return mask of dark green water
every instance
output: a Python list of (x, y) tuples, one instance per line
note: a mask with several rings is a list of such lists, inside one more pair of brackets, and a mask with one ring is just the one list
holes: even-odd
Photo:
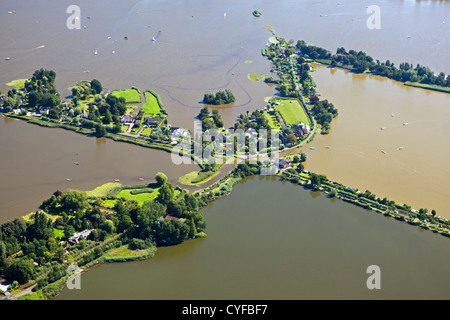
[[(57, 299), (446, 299), (450, 298), (450, 276), (447, 271), (450, 260), (449, 239), (428, 231), (421, 231), (417, 228), (343, 202), (289, 183), (281, 182), (274, 177), (256, 177), (236, 186), (231, 195), (216, 202), (203, 210), (208, 223), (206, 239), (189, 241), (174, 247), (160, 248), (153, 259), (131, 263), (102, 265), (82, 275), (80, 290), (64, 290)], [(366, 271), (369, 265), (378, 265), (381, 270), (381, 290), (369, 290), (365, 284), (369, 275)]]

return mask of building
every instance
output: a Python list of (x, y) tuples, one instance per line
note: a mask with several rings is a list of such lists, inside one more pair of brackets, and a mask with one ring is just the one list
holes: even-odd
[(189, 131), (183, 128), (179, 127), (172, 127), (169, 129), (169, 133), (172, 137), (173, 138), (178, 138), (182, 137), (185, 138), (189, 135)]
[(94, 229), (86, 229), (78, 233), (76, 233), (72, 235), (73, 236), (69, 238), (68, 242), (73, 245), (78, 243), (80, 240), (84, 240), (87, 239), (87, 238)]
[(124, 115), (121, 117), (121, 121), (119, 122), (124, 123), (129, 123), (133, 122), (133, 117), (130, 115)]
[(158, 119), (149, 117), (150, 116), (146, 116), (144, 119), (144, 123), (150, 126), (157, 126), (159, 123)]

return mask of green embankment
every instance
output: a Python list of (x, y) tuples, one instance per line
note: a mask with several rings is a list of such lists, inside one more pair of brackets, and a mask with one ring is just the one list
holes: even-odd
[(448, 93), (450, 93), (450, 88), (434, 85), (429, 84), (425, 84), (416, 82), (407, 82), (403, 83), (407, 86), (409, 86), (419, 88), (436, 91)]

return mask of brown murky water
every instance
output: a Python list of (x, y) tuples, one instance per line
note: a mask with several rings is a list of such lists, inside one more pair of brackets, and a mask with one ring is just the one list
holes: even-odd
[[(400, 204), (406, 203), (417, 209), (422, 208), (435, 209), (439, 215), (450, 219), (450, 170), (447, 165), (450, 153), (450, 95), (407, 87), (400, 83), (372, 76), (351, 74), (342, 70), (335, 70), (318, 66), (313, 75), (322, 98), (333, 102), (339, 111), (339, 116), (335, 119), (329, 135), (317, 135), (314, 141), (303, 148), (308, 156), (308, 168), (313, 171), (327, 174), (329, 178), (360, 189), (362, 191), (369, 190), (382, 198), (386, 197)], [(317, 148), (311, 151), (310, 147)]]
[[(0, 2), (0, 90), (6, 93), (9, 80), (29, 77), (34, 70), (42, 67), (55, 70), (57, 74), (56, 84), (64, 97), (70, 94), (68, 88), (80, 80), (98, 78), (107, 89), (136, 87), (155, 90), (160, 94), (169, 114), (169, 123), (190, 128), (201, 107), (203, 93), (231, 87), (238, 101), (232, 105), (219, 108), (227, 127), (243, 112), (264, 107), (263, 99), (276, 93), (273, 87), (249, 81), (246, 74), (253, 72), (267, 73), (271, 67), (259, 52), (271, 34), (262, 26), (271, 24), (277, 33), (287, 39), (301, 39), (334, 51), (339, 47), (365, 51), (376, 59), (427, 65), (435, 71), (450, 73), (450, 20), (450, 5), (448, 1), (378, 1), (381, 11), (381, 30), (368, 30), (366, 7), (372, 3), (355, 0), (342, 3), (322, 0), (314, 1), (226, 1), (220, 3), (200, 1), (78, 1), (81, 11), (81, 30), (68, 30), (66, 9), (73, 1), (44, 0), (39, 2), (5, 0)], [(340, 114), (333, 124), (330, 136), (316, 136), (314, 152), (308, 150), (308, 167), (345, 183), (413, 206), (436, 209), (441, 216), (449, 216), (448, 170), (449, 100), (447, 95), (403, 87), (391, 81), (319, 68), (314, 74), (321, 93), (338, 107)], [(0, 222), (31, 212), (53, 191), (69, 187), (87, 190), (118, 177), (125, 183), (133, 183), (142, 176), (149, 180), (158, 171), (165, 171), (171, 180), (195, 169), (191, 166), (181, 167), (172, 165), (168, 154), (104, 140), (92, 139), (62, 130), (46, 129), (0, 118)], [(217, 225), (211, 220), (208, 239), (161, 250), (160, 255), (170, 255), (168, 260), (162, 259), (162, 271), (181, 262), (204, 264), (193, 255), (200, 246), (210, 243), (224, 221), (219, 219)], [(114, 280), (137, 268), (149, 272), (151, 262), (114, 266), (102, 266), (95, 274), (103, 274), (106, 285), (93, 281), (90, 285), (101, 291), (97, 296), (112, 293)], [(440, 245), (414, 229), (412, 236), (430, 242), (428, 248), (440, 255)], [(323, 206), (339, 216), (349, 211), (361, 212), (360, 208)], [(261, 219), (253, 218), (251, 225), (257, 227), (245, 236), (261, 234)], [(205, 258), (212, 263), (220, 263), (213, 248), (204, 252)], [(247, 261), (249, 269), (261, 266), (257, 257)], [(302, 297), (299, 293), (284, 296), (279, 289), (273, 298)], [(140, 285), (128, 279), (129, 286), (124, 292), (132, 292)], [(154, 294), (142, 289), (136, 298), (150, 298)], [(446, 265), (446, 261), (436, 259), (429, 270)], [(259, 287), (258, 279), (251, 278), (246, 288)], [(309, 262), (317, 268), (322, 260), (312, 256)], [(232, 262), (242, 267), (243, 252)], [(264, 14), (259, 19), (250, 14), (256, 8)], [(275, 280), (264, 287), (277, 286), (287, 280)], [(234, 211), (257, 210), (243, 205)], [(283, 193), (275, 183), (270, 192)], [(266, 297), (261, 289), (261, 295), (248, 294), (244, 297)], [(231, 239), (218, 237), (224, 246)], [(263, 271), (269, 279), (274, 269)], [(361, 230), (366, 230), (366, 221), (360, 221)], [(234, 248), (243, 241), (234, 237)], [(160, 293), (163, 284), (151, 289)], [(315, 243), (310, 236), (300, 240)], [(170, 278), (171, 273), (159, 273), (164, 278)], [(216, 290), (213, 296), (226, 297)], [(287, 262), (277, 267), (290, 268)], [(313, 246), (312, 250), (320, 251), (322, 247)], [(291, 198), (287, 198), (285, 206), (289, 207)], [(445, 297), (445, 290), (435, 294)], [(441, 283), (437, 277), (431, 284)], [(252, 192), (245, 187), (241, 193)], [(241, 280), (249, 279), (245, 272)], [(258, 247), (250, 245), (246, 251)]]
[[(85, 300), (110, 299), (290, 299), (450, 299), (448, 267), (450, 260), (449, 239), (417, 228), (373, 212), (366, 212), (358, 207), (328, 198), (323, 194), (311, 192), (293, 184), (276, 181), (275, 177), (257, 177), (236, 186), (236, 190), (228, 197), (220, 200), (202, 211), (208, 224), (208, 238), (188, 241), (175, 247), (160, 248), (154, 258), (143, 262), (101, 265), (82, 275), (80, 280), (81, 290), (64, 290), (57, 299), (81, 299)], [(369, 290), (365, 284), (369, 276), (366, 272), (370, 265), (380, 266), (380, 290)]]

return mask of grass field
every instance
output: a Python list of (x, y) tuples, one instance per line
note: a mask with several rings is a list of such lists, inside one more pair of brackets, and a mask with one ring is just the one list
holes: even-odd
[(144, 113), (144, 117), (146, 115), (152, 116), (150, 115), (155, 115), (159, 114), (161, 109), (155, 96), (146, 90), (144, 93), (146, 101), (143, 105), (141, 109)]
[(292, 125), (301, 122), (311, 127), (311, 124), (309, 118), (304, 109), (301, 105), (298, 100), (292, 99), (294, 100), (279, 100), (275, 101), (280, 104), (277, 107), (287, 126), (288, 125)]
[(154, 200), (159, 194), (159, 190), (157, 189), (150, 193), (146, 193), (136, 194), (135, 195), (131, 194), (132, 190), (135, 190), (133, 189), (124, 189), (119, 193), (117, 194), (117, 198), (124, 198), (128, 200), (134, 200), (138, 202), (141, 206), (145, 201), (150, 200)]
[(107, 183), (102, 185), (98, 187), (93, 190), (86, 192), (87, 196), (90, 197), (99, 197), (110, 196), (114, 195), (120, 190), (121, 186), (121, 184), (117, 182), (110, 182), (112, 183)]
[(179, 178), (179, 182), (182, 184), (187, 185), (195, 185), (204, 183), (215, 177), (216, 175), (220, 173), (220, 169), (215, 172), (206, 172), (194, 171), (187, 174)]
[(109, 249), (105, 255), (106, 258), (117, 257), (130, 257), (139, 256), (144, 254), (148, 251), (146, 250), (133, 250), (129, 249), (128, 245), (124, 245), (117, 248)]
[(8, 86), (18, 87), (19, 88), (24, 87), (25, 81), (29, 80), (27, 79), (15, 79), (17, 80), (13, 80), (10, 82), (5, 84)]
[(141, 95), (138, 89), (134, 88), (130, 89), (127, 89), (119, 91), (120, 90), (113, 90), (111, 94), (119, 98), (122, 97), (124, 97), (126, 101), (127, 105), (129, 103), (140, 103), (141, 101)]
[(274, 130), (278, 130), (280, 129), (280, 125), (276, 119), (275, 120), (275, 116), (270, 114), (266, 111), (264, 111), (264, 116), (268, 121), (270, 128)]

